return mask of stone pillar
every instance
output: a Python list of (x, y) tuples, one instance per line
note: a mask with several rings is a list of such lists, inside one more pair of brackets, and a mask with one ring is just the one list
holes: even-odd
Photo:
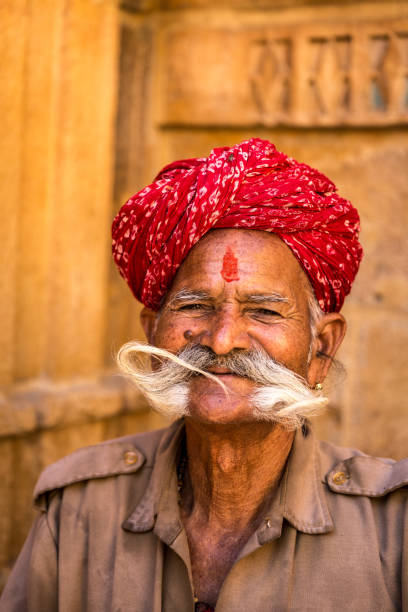
[[(108, 297), (110, 254), (110, 231), (115, 153), (114, 147), (119, 55), (118, 48), (120, 13), (115, 0), (17, 0), (2, 3), (0, 16), (2, 69), (0, 98), (2, 125), (0, 177), (2, 210), (0, 237), (3, 253), (0, 287), (0, 343), (1, 347), (0, 380), (2, 386), (0, 422), (0, 567), (6, 568), (0, 576), (0, 584), (21, 545), (32, 519), (31, 496), (34, 483), (44, 466), (78, 447), (120, 435), (125, 431), (150, 428), (154, 422), (137, 396), (126, 390), (118, 377), (109, 375), (113, 368), (112, 354), (107, 355)], [(126, 410), (137, 411), (126, 416)]]

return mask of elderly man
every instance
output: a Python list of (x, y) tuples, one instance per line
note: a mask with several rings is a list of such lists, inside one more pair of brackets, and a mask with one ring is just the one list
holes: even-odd
[(141, 317), (149, 344), (129, 343), (119, 352), (119, 364), (158, 409), (178, 419), (166, 430), (119, 439), (81, 450), (45, 470), (34, 492), (40, 513), (4, 593), (1, 610), (24, 610), (174, 612), (214, 610), (222, 612), (309, 610), (391, 611), (408, 609), (408, 465), (315, 441), (308, 419), (326, 403), (321, 386), (345, 331), (345, 321), (339, 310), (355, 276), (362, 254), (358, 240), (359, 220), (355, 208), (336, 194), (334, 183), (315, 170), (280, 153), (267, 141), (252, 139), (230, 148), (215, 149), (208, 158), (184, 160), (167, 166), (151, 184), (127, 202), (113, 222), (113, 257), (136, 297), (145, 305)]

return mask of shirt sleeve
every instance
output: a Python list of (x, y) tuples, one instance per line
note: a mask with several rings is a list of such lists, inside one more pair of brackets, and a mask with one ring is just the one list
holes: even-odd
[(33, 525), (9, 578), (0, 600), (0, 612), (50, 612), (57, 611), (58, 607), (57, 580), (57, 546), (49, 525), (47, 513), (42, 512)]

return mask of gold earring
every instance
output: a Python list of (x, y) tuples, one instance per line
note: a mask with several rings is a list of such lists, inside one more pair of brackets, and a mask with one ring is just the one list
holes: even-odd
[(320, 384), (319, 382), (314, 385), (313, 389), (317, 391), (321, 391), (323, 387), (321, 382)]

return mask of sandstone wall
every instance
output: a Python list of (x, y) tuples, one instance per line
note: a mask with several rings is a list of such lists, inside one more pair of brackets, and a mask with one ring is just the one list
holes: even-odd
[(162, 165), (177, 158), (206, 155), (213, 146), (230, 145), (253, 135), (270, 139), (282, 150), (325, 171), (361, 211), (365, 256), (357, 282), (344, 310), (350, 328), (340, 356), (347, 374), (335, 373), (330, 384), (331, 410), (317, 422), (320, 435), (341, 444), (358, 446), (367, 452), (399, 458), (407, 454), (408, 242), (404, 233), (407, 226), (408, 96), (408, 4), (404, 2), (350, 2), (245, 0), (127, 0), (120, 7), (114, 0), (18, 1), (2, 4), (1, 31), (3, 135), (1, 153), (2, 224), (1, 325), (0, 509), (0, 564), (3, 578), (19, 549), (32, 518), (29, 496), (42, 467), (76, 448), (108, 438), (161, 425), (162, 420), (149, 412), (142, 399), (116, 376), (112, 355), (124, 340), (141, 336), (137, 305), (110, 262), (109, 224), (122, 201), (151, 179)]

